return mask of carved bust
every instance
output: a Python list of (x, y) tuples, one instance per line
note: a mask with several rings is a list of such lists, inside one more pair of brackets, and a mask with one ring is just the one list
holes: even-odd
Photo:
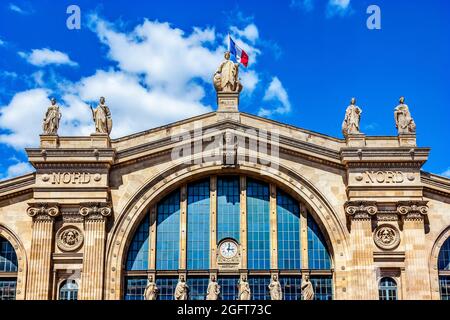
[(391, 250), (397, 247), (400, 242), (400, 236), (398, 230), (394, 227), (390, 225), (384, 224), (386, 225), (381, 225), (375, 230), (374, 235), (374, 241), (376, 245), (382, 249)]
[(77, 228), (73, 226), (66, 226), (68, 227), (64, 227), (58, 231), (56, 236), (57, 242), (58, 247), (63, 251), (74, 251), (77, 249), (82, 245), (83, 241), (83, 236), (80, 230)]

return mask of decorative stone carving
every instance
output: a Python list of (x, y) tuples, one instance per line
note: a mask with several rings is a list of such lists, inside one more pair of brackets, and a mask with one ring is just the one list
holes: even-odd
[(313, 284), (312, 284), (308, 275), (307, 275), (303, 278), (301, 288), (302, 299), (305, 300), (314, 300), (315, 293), (314, 290)]
[(243, 275), (239, 281), (238, 284), (239, 292), (239, 296), (238, 300), (251, 300), (251, 291), (246, 275)]
[(398, 134), (415, 134), (416, 132), (416, 125), (411, 115), (408, 107), (404, 102), (405, 98), (401, 97), (399, 101), (399, 105), (395, 108), (394, 113), (395, 120), (396, 124), (396, 128), (398, 129)]
[(104, 203), (94, 203), (92, 204), (86, 204), (80, 208), (80, 215), (84, 216), (85, 217), (101, 219), (111, 216), (112, 210), (108, 204)]
[(239, 64), (234, 62), (230, 61), (230, 52), (226, 51), (224, 55), (225, 60), (221, 63), (219, 67), (213, 76), (213, 80), (214, 86), (217, 92), (230, 92), (237, 93), (241, 92), (243, 87), (239, 80), (238, 76), (239, 72)]
[(159, 291), (158, 286), (157, 288), (155, 281), (154, 283), (153, 278), (154, 277), (150, 276), (146, 287), (144, 293), (144, 299), (147, 300), (155, 300), (157, 299), (157, 295)]
[(94, 110), (91, 106), (91, 109), (96, 130), (96, 133), (108, 134), (108, 136), (111, 132), (112, 128), (112, 121), (110, 109), (108, 107), (105, 103), (105, 98), (101, 97), (99, 101), (99, 104)]
[(352, 98), (349, 106), (347, 107), (344, 120), (342, 124), (342, 131), (344, 136), (346, 137), (350, 134), (360, 134), (360, 119), (362, 111), (359, 107), (355, 105), (356, 103), (356, 99)]
[(234, 167), (238, 165), (238, 158), (237, 160), (238, 152), (238, 145), (237, 138), (232, 132), (228, 131), (226, 131), (224, 135), (224, 143), (222, 148), (223, 164), (224, 166), (229, 167)]
[(384, 224), (377, 227), (373, 235), (375, 244), (381, 249), (390, 250), (395, 249), (399, 245), (400, 241), (400, 235), (398, 230), (394, 226), (386, 224)]
[(57, 247), (63, 251), (74, 251), (80, 248), (83, 243), (84, 238), (82, 233), (77, 227), (73, 226), (66, 226), (57, 231), (56, 237)]
[(278, 276), (273, 274), (271, 282), (268, 287), (270, 292), (271, 300), (282, 300), (283, 298), (282, 290), (281, 285), (278, 279)]
[(428, 210), (427, 201), (402, 201), (397, 203), (397, 211), (398, 213), (406, 218), (418, 219), (422, 219), (426, 214), (427, 216)]
[(354, 219), (370, 219), (370, 216), (372, 216), (376, 214), (378, 210), (376, 202), (366, 201), (348, 201), (345, 205), (345, 209), (346, 213)]
[(59, 215), (60, 211), (59, 212), (59, 207), (55, 204), (41, 203), (43, 204), (37, 203), (33, 204), (30, 204), (30, 206), (27, 210), (27, 214), (31, 217), (44, 216), (55, 217)]
[(188, 300), (189, 290), (189, 286), (186, 284), (184, 275), (182, 275), (179, 277), (179, 281), (175, 289), (174, 296), (175, 300)]
[(212, 275), (209, 282), (207, 290), (206, 300), (217, 300), (219, 299), (220, 291), (220, 285), (217, 283), (216, 278), (214, 275)]
[(56, 102), (56, 98), (51, 98), (51, 104), (48, 108), (44, 118), (43, 121), (43, 133), (47, 135), (56, 135), (59, 127), (59, 123), (62, 115), (61, 114), (59, 107)]

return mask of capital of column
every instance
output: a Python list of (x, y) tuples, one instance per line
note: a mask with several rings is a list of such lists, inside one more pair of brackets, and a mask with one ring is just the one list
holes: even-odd
[(27, 210), (27, 214), (35, 220), (52, 220), (60, 214), (59, 205), (56, 203), (29, 203), (29, 206)]
[(402, 216), (404, 220), (423, 220), (426, 215), (427, 215), (428, 211), (428, 204), (427, 206), (428, 201), (423, 201), (414, 200), (410, 201), (401, 201), (397, 203), (397, 212), (398, 212), (400, 216)]
[(378, 211), (378, 208), (376, 202), (370, 201), (347, 201), (345, 205), (345, 211), (346, 213), (351, 219), (356, 220), (370, 220), (371, 216), (375, 215)]
[(94, 220), (105, 220), (108, 218), (107, 217), (111, 216), (112, 210), (109, 204), (107, 203), (84, 203), (86, 204), (82, 204), (79, 212), (81, 216), (85, 217), (85, 219)]

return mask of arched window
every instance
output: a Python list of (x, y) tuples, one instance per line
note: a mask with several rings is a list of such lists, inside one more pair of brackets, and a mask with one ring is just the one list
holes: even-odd
[[(158, 300), (174, 300), (173, 296), (180, 274), (185, 275), (189, 289), (189, 300), (204, 300), (211, 274), (210, 268), (214, 268), (217, 281), (221, 288), (220, 300), (236, 300), (238, 295), (237, 286), (242, 272), (246, 273), (253, 300), (265, 300), (270, 299), (269, 285), (273, 269), (279, 270), (279, 279), (285, 300), (301, 300), (301, 283), (305, 269), (309, 276), (315, 292), (315, 300), (331, 300), (333, 296), (331, 259), (325, 238), (316, 222), (308, 210), (299, 210), (304, 205), (281, 188), (267, 182), (243, 176), (219, 175), (190, 182), (181, 186), (168, 194), (151, 207), (157, 210), (152, 210), (145, 216), (136, 230), (128, 249), (124, 275), (124, 298), (128, 300), (144, 300), (144, 294), (150, 274), (158, 287)], [(228, 270), (217, 265), (213, 266), (220, 259), (211, 253), (221, 254), (212, 245), (218, 246), (223, 239), (230, 239), (238, 244), (242, 263)], [(242, 225), (246, 225), (246, 230), (242, 229)]]
[(439, 253), (438, 262), (439, 281), (440, 289), (440, 295), (442, 300), (450, 300), (450, 237), (444, 243)]
[(395, 280), (389, 277), (385, 277), (380, 280), (379, 285), (379, 300), (397, 300), (397, 284)]
[(69, 279), (64, 281), (60, 284), (59, 295), (59, 300), (78, 300), (78, 285), (76, 281), (72, 279)]
[(17, 267), (18, 265), (16, 252), (11, 244), (6, 238), (0, 237), (0, 300), (15, 300), (16, 296), (17, 276)]

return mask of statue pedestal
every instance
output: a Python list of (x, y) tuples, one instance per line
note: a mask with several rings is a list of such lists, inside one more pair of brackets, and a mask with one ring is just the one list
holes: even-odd
[(91, 144), (93, 148), (110, 148), (111, 144), (110, 142), (110, 138), (108, 134), (100, 133), (94, 133), (90, 135), (91, 139)]
[(414, 134), (399, 134), (398, 136), (399, 146), (402, 147), (402, 146), (409, 147), (416, 146), (416, 135)]
[(240, 120), (238, 108), (239, 102), (239, 93), (231, 92), (217, 92), (217, 105), (218, 103), (217, 116), (219, 121), (226, 120), (230, 119), (239, 122)]
[(364, 147), (366, 146), (365, 139), (365, 134), (360, 133), (358, 134), (348, 134), (346, 138), (346, 143), (348, 147)]
[(59, 145), (59, 137), (57, 134), (51, 135), (43, 134), (41, 135), (40, 136), (40, 147), (43, 148), (57, 148)]

